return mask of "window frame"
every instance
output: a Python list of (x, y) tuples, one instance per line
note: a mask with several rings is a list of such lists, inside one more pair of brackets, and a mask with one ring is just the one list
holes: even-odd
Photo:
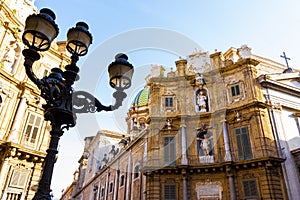
[(245, 100), (246, 98), (245, 86), (244, 81), (240, 80), (232, 80), (231, 82), (226, 85), (226, 90), (228, 103), (227, 101), (228, 105), (229, 104), (241, 101), (241, 100)]
[(113, 185), (114, 185), (113, 182), (110, 182), (109, 185), (109, 194), (113, 193), (114, 190)]
[(178, 106), (177, 98), (176, 98), (175, 94), (170, 91), (167, 91), (166, 93), (161, 96), (161, 111), (168, 112), (177, 112), (178, 108), (177, 106)]
[[(121, 188), (125, 186), (125, 175), (123, 174), (121, 175), (120, 176), (120, 183), (119, 187)], [(123, 176), (123, 180), (122, 178)]]

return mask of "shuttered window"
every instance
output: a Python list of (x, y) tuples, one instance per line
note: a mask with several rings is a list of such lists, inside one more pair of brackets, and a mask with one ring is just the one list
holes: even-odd
[(251, 159), (252, 157), (252, 151), (249, 137), (248, 128), (249, 127), (241, 127), (243, 128), (239, 128), (235, 129), (236, 141), (238, 153), (238, 156), (239, 160), (244, 160)]
[(173, 103), (173, 97), (165, 97), (165, 107), (173, 107), (174, 106)]
[(20, 188), (24, 188), (26, 185), (28, 174), (28, 172), (19, 170), (13, 170), (13, 171), (10, 181), (9, 186), (11, 187)]
[(239, 96), (240, 94), (240, 86), (238, 85), (233, 85), (235, 86), (231, 86), (231, 94), (234, 98), (234, 96)]
[(25, 128), (25, 136), (23, 141), (24, 145), (32, 147), (34, 147), (37, 139), (38, 133), (42, 124), (42, 118), (37, 115), (33, 113), (29, 112), (27, 118)]
[(254, 199), (258, 198), (258, 191), (257, 189), (256, 180), (244, 180), (243, 182), (244, 198), (245, 199)]
[(164, 164), (167, 165), (175, 165), (176, 161), (176, 140), (174, 136), (167, 136), (163, 138), (164, 140)]

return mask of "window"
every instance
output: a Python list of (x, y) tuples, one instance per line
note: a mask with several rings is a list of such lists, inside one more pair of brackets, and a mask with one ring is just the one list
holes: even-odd
[(101, 191), (101, 197), (104, 197), (104, 188), (102, 188)]
[(173, 97), (165, 97), (165, 107), (173, 107), (174, 106), (173, 101)]
[(34, 146), (36, 142), (38, 133), (42, 123), (42, 121), (41, 117), (40, 117), (35, 114), (30, 112), (28, 115), (26, 122), (25, 129), (25, 133), (23, 141), (25, 144), (26, 145), (33, 147), (35, 147)]
[(235, 129), (236, 141), (238, 154), (238, 158), (241, 160), (245, 160), (253, 158), (252, 157), (252, 151), (249, 136), (248, 131), (248, 127), (241, 127), (243, 128), (239, 128)]
[(167, 165), (175, 165), (176, 161), (176, 140), (174, 136), (168, 136), (163, 138), (164, 140), (164, 164)]
[(20, 188), (24, 188), (26, 184), (27, 178), (28, 173), (25, 171), (17, 170), (13, 170), (13, 171), (10, 181), (9, 186), (11, 187)]
[(244, 199), (257, 199), (258, 197), (258, 192), (256, 182), (256, 180), (244, 180), (243, 183)]
[(124, 186), (125, 180), (125, 176), (123, 175), (121, 175), (120, 180), (120, 187)]
[(140, 174), (139, 169), (139, 165), (137, 165), (136, 167), (135, 165), (134, 172), (134, 179), (138, 178), (139, 176), (139, 172)]
[(240, 94), (240, 86), (238, 85), (233, 85), (235, 86), (231, 86), (231, 94), (234, 98), (234, 96), (239, 96)]
[(164, 185), (164, 200), (176, 200), (176, 185), (174, 184), (168, 184)]
[(111, 182), (109, 188), (109, 193), (112, 193), (113, 191), (113, 182)]

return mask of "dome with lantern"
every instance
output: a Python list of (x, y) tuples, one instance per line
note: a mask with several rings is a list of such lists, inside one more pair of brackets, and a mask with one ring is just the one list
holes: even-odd
[(138, 92), (134, 99), (132, 103), (132, 105), (127, 114), (127, 119), (126, 119), (128, 126), (128, 132), (131, 136), (133, 138), (137, 136), (140, 131), (144, 129), (148, 125), (149, 119), (149, 110), (148, 106), (150, 99), (150, 87), (146, 86)]
[(148, 105), (148, 104), (150, 97), (150, 91), (149, 87), (145, 87), (144, 89), (140, 90), (134, 99), (133, 104), (133, 106), (144, 106)]

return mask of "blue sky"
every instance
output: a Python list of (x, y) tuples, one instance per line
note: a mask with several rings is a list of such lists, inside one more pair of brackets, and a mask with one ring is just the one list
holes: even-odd
[[(286, 63), (280, 56), (284, 50), (291, 59), (289, 65), (293, 68), (300, 69), (300, 19), (300, 0), (253, 0), (249, 1), (241, 0), (210, 0), (187, 0), (183, 1), (175, 0), (154, 0), (150, 1), (134, 0), (84, 0), (66, 0), (62, 1), (56, 0), (36, 0), (35, 5), (39, 9), (47, 7), (53, 10), (57, 17), (56, 21), (60, 28), (59, 40), (65, 40), (68, 28), (73, 27), (77, 21), (84, 21), (88, 23), (94, 39), (90, 49), (90, 53), (79, 62), (82, 66), (81, 73), (87, 68), (88, 60), (98, 47), (103, 47), (106, 41), (111, 41), (118, 36), (130, 31), (148, 28), (157, 28), (172, 31), (189, 38), (201, 46), (203, 50), (212, 53), (216, 49), (224, 52), (231, 47), (239, 48), (243, 43), (251, 47), (253, 53), (284, 64)], [(77, 162), (81, 155), (83, 148), (83, 137), (93, 135), (100, 129), (113, 129), (117, 131), (125, 131), (119, 126), (112, 123), (124, 119), (117, 119), (106, 113), (100, 113), (96, 115), (98, 122), (96, 127), (88, 125), (81, 115), (78, 120), (78, 124), (81, 128), (65, 133), (60, 142), (60, 151), (54, 174), (52, 187), (56, 198), (60, 195), (60, 191), (71, 183), (74, 170), (78, 166)], [(141, 49), (129, 52), (130, 62), (141, 69), (149, 69), (149, 65), (157, 63), (167, 66), (174, 66), (174, 61), (180, 56), (187, 55), (176, 55), (162, 50), (141, 48)], [(106, 65), (99, 69), (102, 73), (96, 84), (94, 91), (101, 101), (110, 103), (112, 90), (109, 89), (104, 68), (113, 60), (114, 54), (109, 58), (98, 56), (99, 64), (105, 61)], [(137, 85), (128, 96), (132, 99), (137, 90)], [(140, 77), (138, 86), (142, 88), (143, 84)], [(114, 44), (115, 51), (119, 51), (118, 44)], [(132, 38), (126, 42), (132, 43), (137, 42)], [(124, 48), (125, 43), (120, 43), (120, 50)], [(144, 40), (153, 41), (153, 37), (148, 37)], [(195, 50), (191, 47), (190, 54)], [(84, 76), (79, 82), (85, 80)]]

